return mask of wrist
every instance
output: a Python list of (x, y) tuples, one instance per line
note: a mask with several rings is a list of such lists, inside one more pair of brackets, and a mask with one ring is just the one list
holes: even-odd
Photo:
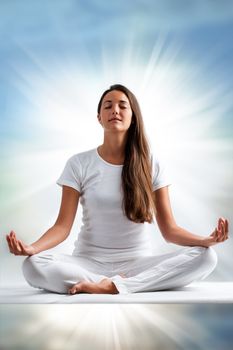
[(207, 238), (205, 237), (201, 237), (199, 243), (199, 245), (207, 248), (208, 246)]
[(33, 255), (36, 254), (37, 254), (41, 251), (38, 249), (38, 246), (37, 248), (35, 244), (31, 244), (31, 248), (32, 247), (34, 251), (33, 250)]

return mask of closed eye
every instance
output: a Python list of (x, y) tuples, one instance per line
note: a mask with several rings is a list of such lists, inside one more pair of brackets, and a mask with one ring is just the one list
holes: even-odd
[[(126, 109), (128, 107), (124, 106), (118, 106), (122, 109)], [(108, 106), (103, 109), (109, 109), (113, 106)]]

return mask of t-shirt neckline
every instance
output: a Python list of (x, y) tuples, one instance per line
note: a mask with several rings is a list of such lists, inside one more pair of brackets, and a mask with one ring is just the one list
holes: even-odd
[(95, 150), (98, 157), (101, 161), (110, 166), (115, 167), (119, 167), (117, 168), (123, 167), (123, 163), (122, 165), (118, 165), (110, 163), (106, 161), (99, 155), (98, 151), (98, 147), (96, 147)]

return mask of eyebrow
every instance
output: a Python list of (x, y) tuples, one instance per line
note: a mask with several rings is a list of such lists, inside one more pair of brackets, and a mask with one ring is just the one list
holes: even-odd
[[(120, 103), (126, 103), (127, 105), (128, 102), (124, 100), (119, 100)], [(111, 100), (108, 100), (104, 101), (104, 103), (108, 103), (113, 101)]]

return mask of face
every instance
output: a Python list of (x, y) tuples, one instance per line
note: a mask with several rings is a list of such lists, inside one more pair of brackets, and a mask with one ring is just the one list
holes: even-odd
[(104, 97), (101, 106), (100, 112), (98, 116), (98, 119), (103, 128), (107, 131), (127, 131), (130, 126), (132, 118), (132, 110), (127, 96), (121, 91), (114, 90), (107, 93)]

